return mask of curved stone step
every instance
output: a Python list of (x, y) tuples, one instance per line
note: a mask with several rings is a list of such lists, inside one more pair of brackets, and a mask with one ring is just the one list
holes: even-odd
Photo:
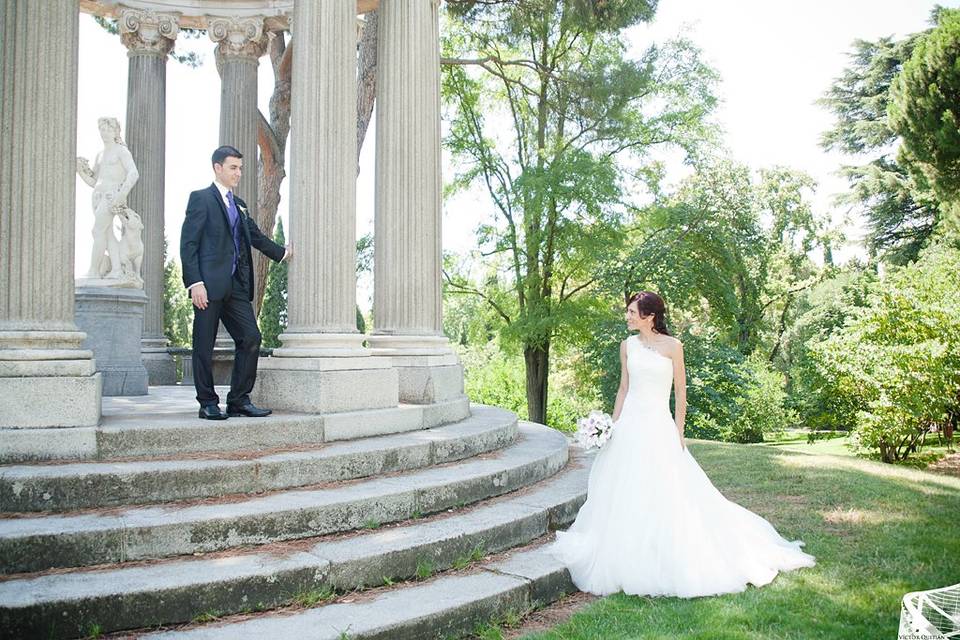
[(143, 634), (140, 638), (175, 640), (237, 640), (253, 638), (294, 638), (302, 640), (417, 640), (455, 638), (475, 631), (478, 625), (502, 618), (506, 611), (522, 614), (576, 590), (565, 567), (541, 545), (532, 548), (516, 550), (504, 559), (483, 564), (472, 570), (438, 577), (425, 583), (408, 584), (347, 603), (334, 603), (291, 614), (263, 614), (236, 622), (214, 623), (185, 629)]
[(47, 460), (106, 460), (119, 458), (172, 456), (205, 452), (244, 451), (309, 445), (424, 429), (461, 420), (469, 416), (470, 404), (466, 396), (429, 405), (403, 405), (393, 408), (316, 415), (310, 414), (276, 413), (265, 418), (236, 418), (220, 421), (199, 419), (192, 389), (177, 387), (152, 387), (150, 396), (128, 398), (104, 397), (102, 421), (98, 427), (0, 429), (0, 465)]
[(471, 417), (451, 425), (424, 430), (334, 443), (302, 451), (281, 452), (242, 459), (135, 460), (130, 462), (21, 465), (0, 467), (0, 512), (59, 511), (112, 506), (145, 504), (268, 491), (364, 477), (385, 473), (410, 470), (453, 461), (496, 450), (512, 442), (517, 432), (516, 415), (503, 409), (474, 405)]
[(86, 634), (85, 624), (96, 623), (104, 632), (189, 621), (211, 610), (223, 615), (251, 609), (270, 609), (289, 603), (294, 596), (329, 589), (340, 591), (383, 585), (384, 579), (399, 580), (415, 576), (419, 565), (429, 561), (434, 571), (443, 571), (477, 554), (495, 553), (525, 544), (571, 522), (585, 497), (589, 460), (576, 454), (563, 471), (526, 489), (457, 512), (346, 537), (314, 541), (305, 547), (302, 541), (272, 546), (269, 552), (257, 551), (223, 557), (176, 559), (138, 566), (125, 566), (16, 578), (0, 583), (0, 628), (23, 637), (69, 637)]
[(3, 573), (39, 571), (49, 568), (101, 564), (215, 551), (246, 545), (256, 545), (358, 529), (372, 523), (383, 524), (468, 504), (523, 487), (555, 474), (567, 461), (567, 440), (562, 434), (545, 426), (523, 423), (516, 443), (495, 453), (429, 469), (347, 483), (329, 488), (288, 490), (242, 500), (189, 505), (171, 505), (69, 515), (54, 515), (0, 519), (0, 554)]

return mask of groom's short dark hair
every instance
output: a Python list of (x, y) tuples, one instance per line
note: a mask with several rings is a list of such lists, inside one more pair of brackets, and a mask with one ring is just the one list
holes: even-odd
[(212, 164), (219, 164), (223, 165), (224, 161), (229, 157), (235, 157), (239, 159), (243, 159), (243, 155), (234, 146), (225, 145), (217, 148), (212, 155)]

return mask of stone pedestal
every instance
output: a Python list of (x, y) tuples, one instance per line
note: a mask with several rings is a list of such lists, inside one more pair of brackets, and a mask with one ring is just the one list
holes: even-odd
[(141, 338), (144, 309), (147, 302), (147, 295), (141, 289), (78, 286), (76, 290), (75, 313), (76, 323), (88, 335), (82, 346), (92, 351), (96, 360), (96, 370), (102, 375), (102, 392), (104, 396), (127, 396), (146, 395), (148, 391), (148, 375), (141, 358)]
[(458, 398), (464, 396), (463, 368), (457, 356), (450, 349), (448, 339), (444, 336), (402, 336), (376, 335), (370, 337), (371, 352), (380, 359), (384, 360), (398, 371), (399, 398), (401, 402), (417, 404), (429, 404)]

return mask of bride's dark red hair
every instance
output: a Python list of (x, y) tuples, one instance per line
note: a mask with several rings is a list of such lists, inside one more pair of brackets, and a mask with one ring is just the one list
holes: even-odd
[(627, 300), (626, 307), (633, 303), (637, 304), (638, 311), (640, 316), (644, 317), (654, 315), (654, 330), (658, 333), (665, 335), (670, 335), (665, 322), (665, 304), (662, 298), (656, 293), (649, 291), (641, 291), (634, 294)]

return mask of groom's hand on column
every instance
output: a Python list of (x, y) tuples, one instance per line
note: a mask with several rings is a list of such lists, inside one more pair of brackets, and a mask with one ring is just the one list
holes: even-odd
[(204, 283), (200, 283), (195, 285), (190, 289), (191, 299), (194, 306), (202, 310), (206, 309), (208, 305), (208, 298)]
[(281, 261), (289, 262), (293, 258), (294, 252), (293, 248), (289, 245), (285, 245), (285, 253)]

